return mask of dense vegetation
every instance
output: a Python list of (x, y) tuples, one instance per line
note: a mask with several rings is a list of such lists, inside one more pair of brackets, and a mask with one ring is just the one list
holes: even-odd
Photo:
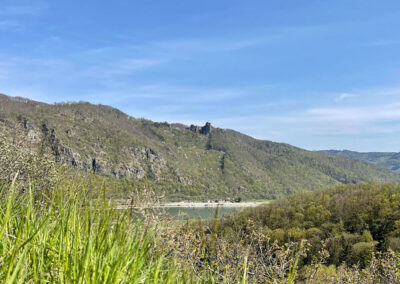
[(0, 136), (0, 249), (0, 282), (9, 283), (234, 283), (365, 283), (397, 283), (399, 279), (400, 258), (395, 251), (399, 251), (399, 198), (400, 186), (391, 184), (371, 184), (342, 186), (312, 193), (297, 195), (274, 202), (267, 206), (246, 211), (236, 217), (232, 217), (207, 221), (196, 220), (185, 223), (176, 222), (152, 209), (158, 197), (153, 191), (135, 187), (136, 194), (130, 196), (131, 210), (116, 210), (113, 203), (106, 198), (106, 192), (113, 189), (115, 182), (94, 173), (75, 172), (54, 162), (48, 154), (23, 144), (28, 141), (18, 139), (10, 140), (10, 132)]
[(203, 200), (219, 198), (264, 199), (273, 199), (305, 190), (312, 190), (331, 185), (372, 181), (381, 182), (399, 180), (399, 176), (383, 168), (346, 158), (307, 151), (285, 144), (258, 140), (234, 131), (215, 128), (209, 125), (202, 128), (194, 126), (188, 127), (179, 124), (157, 123), (142, 119), (135, 119), (111, 107), (86, 103), (67, 103), (50, 105), (19, 98), (12, 98), (0, 94), (0, 127), (4, 129), (14, 129), (40, 151), (51, 155), (55, 161), (73, 168), (94, 172), (101, 175), (120, 178), (115, 184), (115, 190), (111, 190), (114, 196), (126, 197), (130, 188), (146, 184), (159, 191), (164, 191), (169, 199), (192, 199)]
[(358, 152), (346, 150), (323, 150), (325, 151), (320, 151), (328, 154), (335, 155), (339, 155), (362, 161), (373, 163), (384, 167), (396, 173), (400, 173), (400, 152)]
[(376, 253), (383, 253), (389, 251), (400, 252), (400, 185), (394, 184), (377, 184), (370, 183), (355, 185), (344, 185), (308, 193), (297, 194), (260, 207), (247, 209), (238, 215), (224, 218), (219, 227), (219, 235), (230, 242), (235, 243), (241, 241), (251, 244), (261, 245), (254, 240), (257, 234), (263, 235), (269, 243), (276, 243), (283, 245), (293, 242), (299, 244), (307, 240), (307, 254), (302, 257), (301, 262), (306, 271), (314, 263), (316, 257), (321, 257), (325, 266), (333, 265), (329, 268), (331, 275), (338, 275), (335, 268), (345, 263), (349, 266), (355, 265), (361, 269), (370, 267)]

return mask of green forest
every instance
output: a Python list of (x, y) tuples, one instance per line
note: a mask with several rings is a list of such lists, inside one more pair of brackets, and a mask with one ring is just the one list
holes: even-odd
[(22, 147), (26, 140), (18, 141), (10, 139), (7, 135), (0, 135), (0, 230), (3, 237), (0, 242), (0, 278), (6, 283), (249, 283), (372, 283), (397, 283), (399, 279), (400, 252), (400, 185), (393, 183), (365, 183), (341, 185), (315, 191), (295, 194), (256, 208), (250, 208), (236, 215), (219, 217), (217, 206), (214, 219), (200, 220), (175, 221), (167, 214), (153, 210), (160, 200), (158, 193), (143, 184), (130, 185), (135, 194), (129, 195), (130, 210), (118, 210), (108, 193), (125, 183), (95, 173), (75, 170), (55, 162), (51, 154)]
[(301, 265), (305, 268), (313, 264), (313, 257), (323, 254), (323, 264), (335, 273), (335, 267), (339, 267), (344, 264), (348, 266), (355, 266), (365, 269), (369, 267), (375, 256), (389, 251), (400, 252), (400, 186), (396, 184), (381, 184), (367, 183), (365, 184), (339, 186), (310, 193), (302, 193), (278, 200), (268, 205), (247, 209), (237, 216), (223, 218), (219, 230), (222, 237), (232, 241), (245, 240), (251, 243), (252, 239), (253, 228), (257, 228), (261, 233), (268, 237), (270, 242), (276, 242), (281, 245), (292, 242), (299, 243), (306, 240), (308, 245), (307, 256), (302, 258)]

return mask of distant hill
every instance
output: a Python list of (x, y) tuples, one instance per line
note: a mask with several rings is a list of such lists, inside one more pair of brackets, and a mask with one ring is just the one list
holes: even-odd
[(396, 173), (400, 173), (400, 152), (358, 152), (346, 150), (325, 150), (323, 151), (318, 151), (325, 153), (333, 155), (338, 155), (348, 157), (354, 159), (371, 163), (382, 166)]
[(0, 129), (15, 129), (32, 142), (33, 147), (52, 153), (56, 161), (71, 167), (114, 177), (150, 181), (155, 185), (162, 185), (170, 197), (178, 199), (189, 198), (205, 199), (221, 197), (242, 198), (274, 198), (305, 190), (313, 190), (330, 185), (374, 181), (379, 182), (399, 180), (399, 176), (381, 167), (343, 157), (308, 151), (285, 144), (255, 139), (233, 130), (215, 128), (210, 123), (200, 126), (154, 122), (144, 119), (136, 119), (112, 107), (87, 103), (59, 103), (50, 105), (23, 98), (16, 98), (0, 95)]

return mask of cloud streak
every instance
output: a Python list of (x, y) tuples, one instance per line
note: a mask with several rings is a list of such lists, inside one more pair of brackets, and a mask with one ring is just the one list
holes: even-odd
[(326, 122), (340, 124), (346, 124), (357, 125), (378, 122), (391, 121), (395, 121), (400, 120), (400, 103), (395, 103), (388, 105), (380, 105), (364, 107), (344, 108), (317, 108), (311, 109), (306, 111), (306, 115), (310, 118), (322, 122)]
[(140, 71), (154, 67), (162, 64), (166, 61), (160, 59), (142, 58), (125, 58), (117, 62), (98, 64), (92, 65), (85, 68), (81, 71), (75, 73), (75, 76), (90, 77), (95, 79), (98, 78), (114, 78), (119, 76), (131, 74), (135, 72)]
[(175, 40), (165, 41), (152, 42), (149, 44), (157, 49), (164, 50), (176, 50), (188, 52), (197, 52), (224, 51), (230, 51), (243, 49), (261, 44), (266, 41), (260, 37), (256, 37), (252, 38), (230, 38), (197, 38), (180, 40), (180, 39)]
[(349, 98), (355, 97), (356, 95), (348, 93), (342, 93), (338, 95), (335, 100), (338, 101), (342, 101)]
[(19, 23), (19, 22), (11, 20), (2, 20), (4, 21), (0, 21), (0, 30), (6, 31), (10, 30), (11, 31), (20, 30), (22, 28), (22, 24)]
[(44, 11), (47, 7), (46, 3), (44, 1), (36, 0), (31, 0), (27, 1), (6, 1), (2, 5), (1, 9), (0, 10), (0, 15), (3, 16), (11, 17), (24, 16), (32, 16), (37, 15)]

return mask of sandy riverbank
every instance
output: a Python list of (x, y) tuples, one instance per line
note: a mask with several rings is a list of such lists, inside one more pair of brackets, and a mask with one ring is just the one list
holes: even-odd
[(265, 202), (242, 202), (238, 203), (230, 202), (222, 202), (218, 203), (214, 202), (207, 203), (209, 202), (174, 202), (163, 204), (162, 207), (166, 207), (167, 208), (172, 207), (193, 208), (214, 207), (220, 206), (221, 207), (254, 207), (259, 206), (259, 205), (268, 203), (268, 201), (263, 201)]
[[(242, 202), (238, 203), (232, 202), (218, 202), (220, 203), (212, 202), (187, 202), (181, 201), (183, 202), (171, 202), (163, 204), (157, 206), (153, 206), (153, 208), (208, 208), (206, 207), (216, 208), (217, 206), (222, 207), (232, 208), (249, 207), (255, 207), (260, 205), (269, 203), (271, 201), (253, 202)], [(128, 206), (122, 205), (118, 205), (117, 209), (126, 209), (130, 207)]]

